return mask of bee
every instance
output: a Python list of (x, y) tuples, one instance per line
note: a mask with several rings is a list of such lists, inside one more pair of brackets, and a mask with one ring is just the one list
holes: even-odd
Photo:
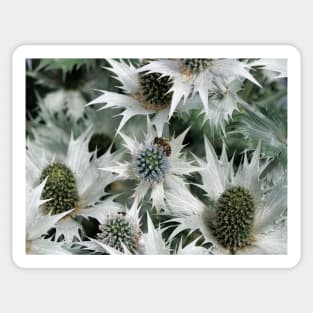
[(167, 157), (168, 156), (171, 154), (171, 147), (169, 142), (170, 138), (160, 137), (155, 137), (153, 143), (153, 144), (163, 148), (164, 151)]

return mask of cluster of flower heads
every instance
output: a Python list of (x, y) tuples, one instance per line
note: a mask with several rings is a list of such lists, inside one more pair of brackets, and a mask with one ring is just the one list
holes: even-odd
[[(287, 254), (287, 188), (286, 157), (287, 138), (286, 129), (286, 65), (282, 59), (200, 59), (169, 59), (105, 60), (104, 72), (107, 90), (97, 90), (102, 94), (95, 98), (93, 89), (86, 93), (86, 82), (75, 87), (61, 86), (42, 94), (36, 93), (37, 112), (28, 118), (26, 156), (27, 206), (26, 223), (26, 253), (31, 254), (93, 254), (97, 255), (122, 254)], [(60, 70), (65, 82), (66, 74), (72, 77), (75, 64), (45, 60), (29, 72), (32, 79), (45, 82), (45, 78)], [(97, 60), (90, 64), (83, 60), (76, 69), (84, 68), (89, 80), (97, 67)], [(96, 86), (101, 85), (101, 80), (97, 78)]]

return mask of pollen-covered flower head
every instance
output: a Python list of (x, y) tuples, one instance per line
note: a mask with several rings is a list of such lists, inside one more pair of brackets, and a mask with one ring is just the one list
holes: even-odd
[(81, 225), (77, 220), (78, 216), (87, 217), (92, 217), (101, 222), (107, 209), (119, 207), (112, 197), (102, 198), (106, 194), (104, 188), (114, 180), (113, 175), (98, 170), (98, 167), (111, 164), (115, 156), (118, 160), (118, 153), (111, 153), (109, 150), (99, 158), (96, 158), (95, 153), (88, 152), (88, 145), (91, 136), (90, 129), (75, 139), (72, 135), (69, 143), (66, 157), (61, 161), (56, 161), (51, 157), (46, 155), (44, 150), (32, 145), (32, 142), (28, 142), (26, 167), (27, 183), (30, 186), (35, 186), (39, 183), (45, 181), (45, 185), (42, 190), (41, 199), (48, 199), (50, 200), (42, 205), (43, 213), (53, 215), (61, 214), (67, 212), (55, 225), (55, 241), (61, 238), (70, 243), (73, 239), (80, 240), (83, 229)]
[(287, 209), (286, 182), (286, 174), (282, 175), (281, 179), (273, 184), (268, 182), (265, 178), (261, 178), (264, 168), (268, 166), (270, 160), (260, 160), (260, 143), (257, 147), (249, 161), (245, 153), (243, 162), (235, 172), (233, 168), (233, 158), (229, 161), (224, 148), (219, 159), (209, 141), (205, 138), (206, 161), (197, 159), (201, 168), (200, 173), (202, 180), (202, 187), (212, 204), (206, 205), (192, 195), (188, 189), (178, 195), (171, 191), (166, 195), (169, 211), (176, 216), (173, 221), (180, 223), (171, 235), (171, 239), (184, 230), (189, 230), (190, 233), (199, 229), (207, 242), (211, 242), (214, 246), (212, 251), (217, 254), (286, 254), (286, 225), (285, 214)]
[(142, 200), (149, 190), (151, 190), (151, 198), (154, 206), (158, 209), (164, 206), (164, 190), (175, 181), (179, 181), (183, 184), (185, 183), (180, 176), (189, 174), (197, 170), (196, 166), (192, 165), (192, 161), (187, 161), (185, 155), (180, 151), (184, 148), (183, 141), (188, 129), (177, 137), (166, 138), (162, 137), (158, 137), (149, 119), (148, 121), (147, 132), (143, 141), (139, 141), (135, 138), (131, 138), (123, 133), (119, 133), (124, 142), (124, 146), (128, 151), (128, 160), (124, 162), (116, 162), (115, 166), (103, 168), (103, 170), (119, 174), (117, 179), (135, 179), (138, 183), (133, 196), (138, 200)]

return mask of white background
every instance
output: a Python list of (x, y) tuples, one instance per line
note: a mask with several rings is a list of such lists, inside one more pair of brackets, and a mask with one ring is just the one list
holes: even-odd
[[(312, 133), (313, 104), (312, 93), (313, 48), (311, 32), (312, 26), (312, 9), (306, 6), (305, 1), (232, 1), (228, 4), (222, 1), (187, 1), (135, 1), (107, 3), (103, 1), (59, 1), (47, 2), (30, 0), (25, 2), (12, 1), (0, 4), (0, 40), (1, 44), (0, 73), (0, 119), (1, 152), (0, 157), (1, 172), (0, 241), (1, 252), (0, 263), (0, 312), (83, 312), (88, 311), (123, 312), (127, 311), (142, 312), (209, 312), (213, 310), (217, 312), (309, 312), (313, 310), (312, 291), (312, 274), (313, 270), (312, 249), (313, 228), (312, 188), (310, 181), (312, 174)], [(290, 270), (21, 270), (14, 265), (11, 258), (11, 206), (10, 193), (11, 171), (10, 136), (11, 102), (11, 53), (16, 46), (27, 43), (209, 43), (242, 43), (293, 44), (301, 51), (303, 66), (303, 99), (302, 116), (303, 138), (302, 157), (303, 163), (302, 258), (298, 266)]]

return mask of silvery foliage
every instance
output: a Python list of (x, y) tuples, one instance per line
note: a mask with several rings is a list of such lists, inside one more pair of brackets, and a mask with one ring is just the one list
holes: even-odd
[(281, 59), (197, 59), (33, 59), (27, 61), (26, 192), (26, 252), (30, 254), (152, 255), (191, 254), (205, 255), (224, 254), (286, 254), (287, 246), (287, 73), (285, 60)]

